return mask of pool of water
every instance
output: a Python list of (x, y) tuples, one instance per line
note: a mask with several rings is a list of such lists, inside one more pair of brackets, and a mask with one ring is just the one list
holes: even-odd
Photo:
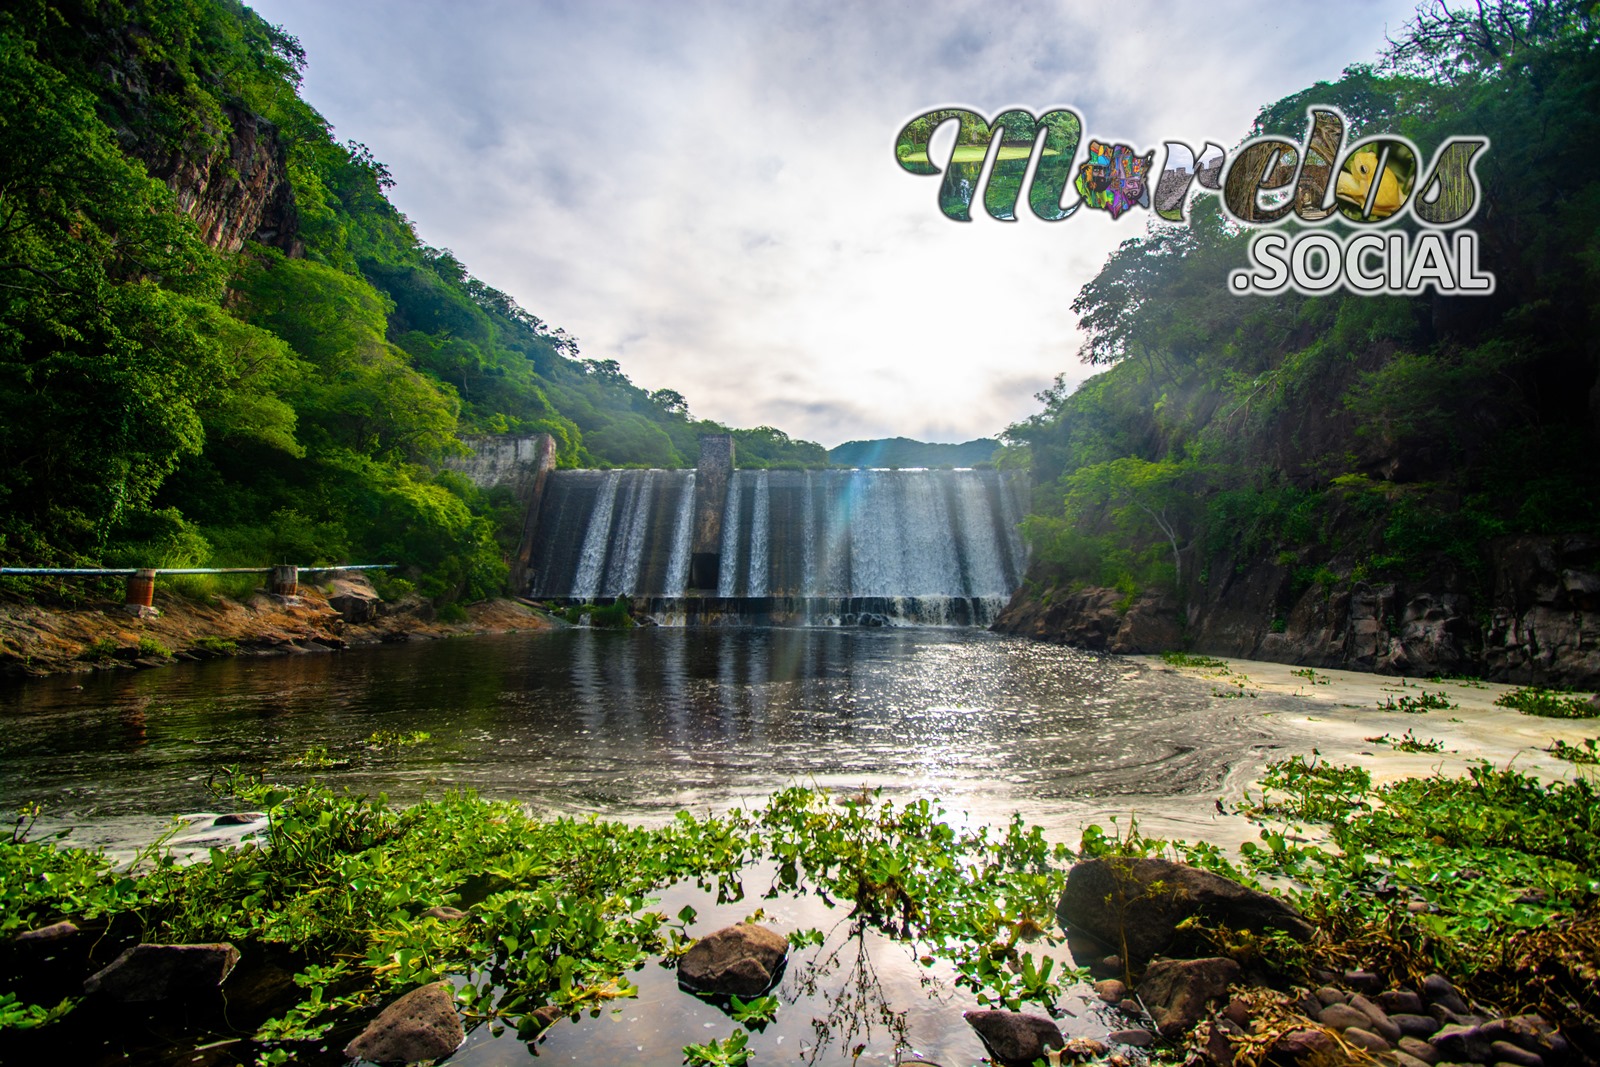
[[(175, 814), (219, 810), (208, 782), (232, 766), (282, 781), (317, 780), (403, 802), (464, 787), (551, 813), (587, 812), (654, 823), (683, 808), (704, 812), (752, 802), (796, 781), (848, 792), (878, 786), (897, 799), (937, 796), (955, 822), (1003, 824), (1017, 811), (1055, 840), (1073, 841), (1086, 819), (1108, 812), (1196, 811), (1206, 818), (1225, 778), (1279, 744), (1263, 701), (1216, 700), (1210, 683), (1122, 660), (971, 630), (928, 628), (840, 629), (663, 628), (618, 632), (578, 629), (410, 644), (339, 654), (221, 660), (143, 672), (106, 672), (15, 684), (0, 690), (0, 804), (42, 806), (41, 832), (72, 826), (68, 842), (125, 848), (148, 839)], [(983, 1050), (959, 1016), (976, 1002), (901, 946), (869, 933), (853, 939), (843, 914), (810, 897), (763, 900), (756, 885), (745, 901), (718, 905), (690, 886), (665, 891), (664, 909), (694, 904), (699, 934), (763, 908), (779, 930), (819, 927), (834, 932), (827, 947), (796, 953), (780, 992), (779, 1021), (752, 1038), (758, 1062), (847, 1063), (861, 1044), (860, 1063), (977, 1063)], [(717, 1008), (678, 991), (672, 972), (654, 964), (631, 976), (640, 994), (611, 1013), (553, 1027), (535, 1048), (480, 1026), (451, 1062), (470, 1065), (546, 1062), (677, 1064), (684, 1044), (729, 1035), (734, 1025)], [(1097, 1036), (1119, 1024), (1072, 997), (1063, 1030)], [(430, 739), (413, 745), (373, 744), (373, 736), (418, 731)], [(169, 1048), (142, 1062), (190, 1062), (192, 1049)]]

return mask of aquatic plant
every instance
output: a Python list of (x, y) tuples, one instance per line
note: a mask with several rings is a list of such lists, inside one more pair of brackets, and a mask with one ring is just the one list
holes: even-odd
[(1600, 710), (1596, 710), (1586, 699), (1580, 696), (1561, 694), (1538, 686), (1515, 689), (1494, 700), (1496, 705), (1513, 709), (1527, 715), (1542, 717), (1576, 719), (1600, 717)]

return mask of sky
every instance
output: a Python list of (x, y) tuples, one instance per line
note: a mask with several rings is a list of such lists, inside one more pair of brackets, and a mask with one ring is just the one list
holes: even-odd
[(907, 174), (894, 162), (893, 141), (905, 121), (935, 107), (965, 107), (990, 117), (1009, 107), (1072, 107), (1091, 137), (1159, 150), (1166, 140), (1237, 145), (1260, 107), (1375, 57), (1411, 16), (1416, 0), (1143, 2), (659, 3), (367, 0), (256, 0), (253, 8), (300, 39), (310, 57), (302, 94), (330, 121), (339, 140), (364, 142), (397, 180), (389, 195), (431, 246), (451, 249), (472, 273), (579, 340), (584, 358), (615, 359), (638, 386), (682, 392), (695, 416), (739, 426), (769, 425), (828, 446), (888, 435), (949, 442), (993, 435), (1042, 407), (1033, 395), (1062, 373), (1070, 384), (1087, 377), (1072, 299), (1122, 240), (1143, 233), (1151, 214), (1080, 212), (1059, 223), (995, 221), (978, 209), (971, 224), (947, 220), (935, 204), (940, 178)]

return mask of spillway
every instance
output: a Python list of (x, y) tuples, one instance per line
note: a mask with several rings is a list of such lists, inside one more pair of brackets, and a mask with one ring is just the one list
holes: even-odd
[[(626, 596), (664, 622), (764, 621), (825, 623), (892, 622), (986, 625), (1020, 582), (1026, 560), (1017, 527), (1025, 509), (1026, 479), (1021, 473), (977, 470), (732, 471), (721, 499), (697, 503), (714, 509), (719, 538), (705, 546), (695, 546), (697, 472), (643, 470), (551, 471), (540, 505), (531, 560), (530, 591), (536, 598), (581, 601)], [(716, 559), (699, 589), (690, 588), (691, 558), (702, 547)]]

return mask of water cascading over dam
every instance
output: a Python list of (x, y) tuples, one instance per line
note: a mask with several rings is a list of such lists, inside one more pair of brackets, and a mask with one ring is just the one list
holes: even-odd
[(1026, 561), (1017, 526), (1025, 509), (1025, 475), (987, 470), (709, 471), (703, 458), (701, 470), (551, 471), (539, 507), (530, 563), (530, 592), (537, 598), (584, 601), (624, 596), (663, 621), (905, 622), (986, 625), (1018, 586)]

